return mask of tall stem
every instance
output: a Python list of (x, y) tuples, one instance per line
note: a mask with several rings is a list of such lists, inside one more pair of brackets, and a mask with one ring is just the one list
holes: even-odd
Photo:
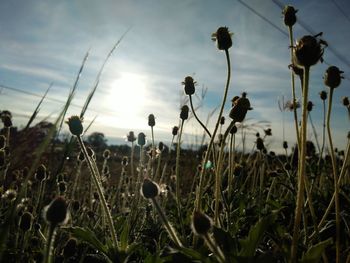
[(306, 146), (307, 124), (307, 111), (308, 95), (309, 75), (310, 67), (304, 67), (303, 95), (302, 108), (302, 113), (301, 136), (301, 140), (299, 153), (298, 188), (295, 214), (292, 244), (291, 251), (291, 258), (292, 262), (297, 262), (297, 248), (299, 236), (299, 231), (304, 195), (304, 179), (306, 168), (305, 170), (306, 162)]
[(47, 263), (51, 263), (52, 261), (52, 255), (53, 249), (56, 230), (56, 226), (51, 224), (50, 223), (49, 229), (47, 241), (45, 250), (44, 261), (42, 262)]
[(231, 66), (229, 53), (227, 49), (226, 48), (225, 53), (227, 64), (227, 77), (224, 94), (219, 114), (213, 134), (212, 133), (211, 139), (208, 146), (202, 166), (203, 168), (200, 175), (199, 188), (197, 192), (197, 194), (195, 204), (195, 208), (197, 211), (201, 211), (201, 202), (203, 191), (203, 184), (205, 173), (206, 171), (205, 166), (209, 158), (210, 153), (213, 146), (214, 139), (216, 135), (220, 122), (225, 104), (226, 102), (229, 85), (231, 76)]
[(330, 150), (332, 164), (333, 170), (334, 188), (335, 202), (336, 224), (336, 263), (340, 262), (340, 216), (339, 195), (339, 189), (337, 171), (337, 166), (335, 158), (333, 143), (331, 132), (330, 123), (331, 110), (332, 106), (332, 100), (334, 88), (330, 88), (329, 98), (328, 103), (327, 118), (327, 122), (326, 122), (328, 138)]
[(190, 94), (189, 96), (190, 104), (192, 112), (196, 119), (203, 128), (209, 137), (211, 137), (211, 134), (207, 128), (200, 120), (197, 115), (193, 106), (192, 96)]

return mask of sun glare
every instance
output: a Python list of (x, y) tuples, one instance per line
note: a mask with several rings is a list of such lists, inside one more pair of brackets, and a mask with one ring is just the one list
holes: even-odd
[(138, 115), (141, 113), (145, 103), (146, 91), (146, 82), (145, 78), (137, 74), (131, 73), (122, 73), (120, 77), (111, 82), (110, 86), (110, 90), (108, 96), (106, 100), (109, 109), (118, 117), (119, 121), (123, 122), (122, 126), (132, 125), (133, 121), (137, 119)]

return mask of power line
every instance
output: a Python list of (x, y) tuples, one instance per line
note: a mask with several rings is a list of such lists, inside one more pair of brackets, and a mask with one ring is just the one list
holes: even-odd
[(340, 6), (335, 0), (332, 0), (333, 3), (336, 7), (341, 14), (342, 12), (342, 14), (348, 22), (350, 22), (350, 18)]

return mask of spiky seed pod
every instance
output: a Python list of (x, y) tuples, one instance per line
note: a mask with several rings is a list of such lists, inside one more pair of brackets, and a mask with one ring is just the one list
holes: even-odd
[(258, 137), (256, 143), (257, 149), (261, 151), (265, 149), (264, 143), (262, 138)]
[(122, 161), (122, 166), (124, 166), (124, 167), (128, 165), (128, 157), (127, 156), (123, 156)]
[(35, 179), (39, 181), (42, 181), (46, 179), (47, 173), (45, 165), (41, 164), (37, 169), (35, 175)]
[(244, 119), (248, 110), (252, 110), (249, 99), (246, 98), (246, 93), (244, 93), (243, 92), (242, 97), (239, 98), (234, 100), (233, 103), (234, 104), (230, 112), (229, 116), (236, 122), (242, 122)]
[(296, 65), (300, 67), (310, 67), (316, 64), (319, 60), (323, 61), (322, 57), (324, 52), (324, 47), (322, 46), (327, 46), (326, 42), (317, 38), (319, 36), (323, 34), (321, 33), (315, 36), (307, 35), (298, 40), (295, 47), (293, 49), (293, 60)]
[(152, 114), (151, 113), (148, 117), (148, 124), (150, 127), (154, 127), (155, 125), (155, 116)]
[(288, 144), (287, 141), (283, 141), (283, 148), (286, 149), (288, 148)]
[(236, 134), (237, 132), (237, 127), (234, 125), (233, 125), (230, 131), (231, 134)]
[(184, 90), (186, 95), (193, 95), (195, 92), (195, 85), (196, 83), (191, 76), (187, 76), (182, 83), (184, 86)]
[(127, 133), (127, 140), (128, 142), (132, 142), (136, 141), (136, 139), (135, 135), (133, 131), (130, 131), (128, 135)]
[(139, 146), (144, 146), (146, 143), (146, 135), (142, 132), (138, 134), (138, 140), (137, 142)]
[(291, 27), (295, 24), (297, 19), (296, 18), (296, 14), (298, 10), (294, 9), (294, 7), (289, 5), (285, 6), (282, 12), (282, 13), (284, 16), (284, 24), (287, 26)]
[(225, 118), (223, 115), (220, 119), (220, 125), (224, 125), (225, 123)]
[(347, 97), (343, 97), (342, 100), (342, 104), (346, 107), (350, 106), (349, 105), (349, 98)]
[(343, 77), (341, 74), (344, 73), (343, 71), (339, 70), (339, 68), (335, 66), (330, 66), (326, 71), (324, 77), (324, 84), (330, 88), (337, 88), (340, 84)]
[(12, 120), (10, 116), (9, 115), (5, 115), (2, 117), (2, 121), (3, 123), (5, 128), (9, 128), (12, 127)]
[(68, 219), (68, 214), (67, 205), (66, 201), (64, 197), (58, 196), (60, 197), (55, 198), (49, 205), (44, 208), (44, 218), (46, 222), (54, 226), (55, 226), (66, 223)]
[(32, 214), (28, 212), (24, 212), (21, 217), (20, 219), (19, 226), (22, 231), (25, 232), (31, 229), (32, 224), (33, 220), (33, 218)]
[(312, 111), (313, 107), (314, 104), (310, 101), (308, 101), (307, 106), (307, 111), (310, 112)]
[(185, 106), (182, 106), (180, 114), (180, 119), (185, 120), (189, 119), (188, 118), (189, 111), (189, 107), (187, 105), (183, 105)]
[(109, 159), (111, 155), (111, 153), (109, 149), (105, 149), (103, 153), (103, 158), (105, 159)]
[(76, 136), (80, 136), (83, 132), (83, 130), (82, 119), (78, 116), (71, 116), (68, 120), (67, 122), (69, 127), (70, 132), (74, 135)]
[(142, 196), (147, 199), (154, 198), (160, 194), (160, 190), (158, 184), (147, 178), (145, 178), (142, 185), (141, 192)]
[(58, 183), (58, 187), (60, 194), (64, 194), (66, 192), (67, 188), (67, 186), (65, 182), (63, 181), (62, 181)]
[(319, 93), (321, 100), (325, 101), (327, 98), (327, 92), (323, 90), (324, 91), (322, 91)]
[(13, 189), (8, 189), (2, 196), (2, 198), (11, 202), (15, 200), (17, 197), (17, 191)]
[(264, 129), (265, 136), (272, 136), (272, 129), (270, 128), (266, 128), (268, 129)]
[(216, 41), (217, 47), (220, 50), (228, 50), (232, 45), (232, 34), (233, 33), (229, 32), (228, 27), (219, 27), (216, 32), (212, 34), (212, 40), (215, 41)]
[(172, 135), (175, 136), (178, 134), (178, 128), (179, 130), (178, 126), (174, 126), (172, 129)]
[(65, 259), (67, 259), (74, 256), (76, 254), (77, 250), (77, 239), (73, 238), (70, 238), (65, 244), (62, 252)]
[(195, 234), (200, 235), (198, 236), (203, 236), (208, 234), (212, 227), (212, 221), (208, 216), (203, 213), (198, 211), (194, 211), (192, 219), (192, 228)]
[(164, 148), (164, 143), (163, 142), (159, 142), (158, 146), (158, 150), (161, 152), (163, 151), (165, 147)]
[(0, 149), (3, 149), (6, 145), (6, 137), (4, 135), (0, 135)]

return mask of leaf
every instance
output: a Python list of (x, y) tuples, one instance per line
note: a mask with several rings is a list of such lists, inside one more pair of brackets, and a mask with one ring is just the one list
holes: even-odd
[(154, 255), (150, 254), (145, 258), (144, 263), (162, 263), (164, 262), (158, 255)]
[(270, 226), (273, 224), (276, 218), (276, 212), (272, 212), (272, 213), (258, 221), (250, 230), (248, 236), (244, 239), (240, 241), (242, 248), (239, 253), (238, 255), (241, 257), (253, 257), (255, 256), (255, 252), (265, 232), (268, 228)]
[(120, 238), (120, 250), (125, 251), (128, 247), (128, 240), (130, 226), (129, 228), (129, 222), (127, 221), (125, 221)]
[(89, 244), (95, 249), (104, 254), (108, 257), (109, 255), (107, 247), (100, 242), (100, 241), (93, 232), (89, 229), (84, 228), (80, 227), (69, 227), (64, 229), (72, 233), (74, 237), (75, 237)]
[(329, 239), (322, 241), (308, 249), (308, 250), (303, 256), (300, 262), (303, 263), (314, 263), (320, 262), (320, 259), (326, 247), (332, 244), (332, 238), (329, 238)]
[(237, 254), (237, 242), (235, 242), (235, 241), (229, 233), (219, 228), (215, 227), (213, 229), (213, 235), (216, 242), (220, 247), (224, 253), (227, 259), (228, 258), (229, 258), (236, 254)]

